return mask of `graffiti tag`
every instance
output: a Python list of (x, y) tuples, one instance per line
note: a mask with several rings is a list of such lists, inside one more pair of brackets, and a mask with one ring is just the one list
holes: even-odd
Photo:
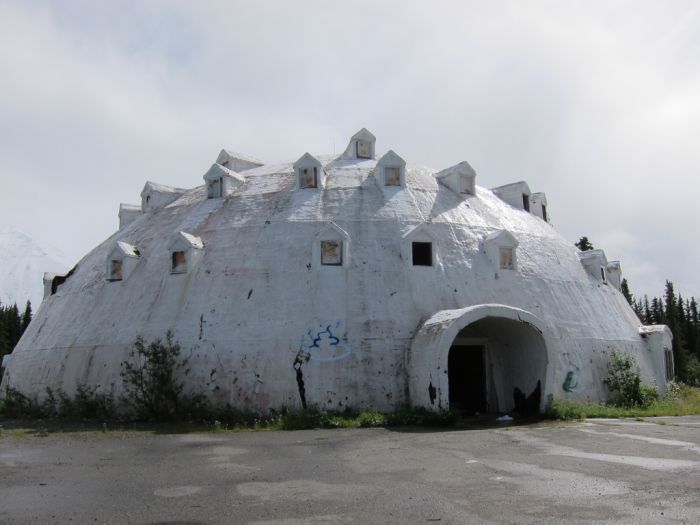
[(341, 321), (337, 321), (333, 323), (323, 322), (319, 322), (316, 327), (308, 330), (306, 334), (302, 337), (301, 347), (310, 360), (322, 362), (329, 362), (341, 360), (347, 358), (351, 352), (351, 347), (343, 340), (339, 336), (341, 333)]

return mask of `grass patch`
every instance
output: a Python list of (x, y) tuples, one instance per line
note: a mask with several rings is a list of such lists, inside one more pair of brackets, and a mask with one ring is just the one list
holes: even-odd
[(667, 395), (645, 407), (628, 407), (609, 405), (586, 404), (554, 399), (550, 403), (545, 416), (551, 419), (562, 420), (579, 420), (587, 418), (615, 418), (673, 416), (695, 415), (700, 414), (700, 388), (682, 385), (672, 387)]

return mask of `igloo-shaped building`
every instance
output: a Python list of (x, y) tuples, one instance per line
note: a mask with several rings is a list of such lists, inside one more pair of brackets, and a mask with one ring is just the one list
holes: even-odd
[(3, 385), (40, 396), (47, 387), (71, 392), (81, 383), (119, 395), (122, 391), (120, 371), (138, 335), (150, 341), (171, 332), (191, 361), (187, 384), (196, 389), (216, 370), (216, 387), (207, 392), (214, 403), (264, 412), (282, 407), (315, 406), (326, 409), (373, 406), (386, 411), (407, 404), (435, 410), (457, 408), (470, 412), (505, 412), (513, 409), (516, 388), (527, 396), (537, 392), (541, 410), (549, 396), (599, 402), (607, 396), (603, 382), (610, 353), (614, 348), (634, 354), (645, 379), (663, 390), (672, 375), (671, 335), (667, 327), (642, 327), (620, 292), (620, 263), (608, 263), (602, 251), (581, 252), (551, 227), (545, 195), (520, 182), (489, 190), (475, 185), (476, 173), (466, 161), (440, 171), (409, 165), (393, 150), (377, 156), (375, 135), (364, 129), (355, 134), (342, 155), (303, 155), (295, 162), (269, 164), (224, 149), (204, 175), (204, 185), (188, 190), (147, 182), (140, 205), (121, 205), (119, 230), (85, 256), (67, 276), (47, 277), (45, 299), (13, 354), (5, 358)]

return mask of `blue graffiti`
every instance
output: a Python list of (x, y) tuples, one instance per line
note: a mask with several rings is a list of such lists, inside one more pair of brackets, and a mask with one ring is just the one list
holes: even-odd
[(341, 326), (341, 322), (337, 321), (334, 323), (319, 322), (316, 329), (309, 329), (306, 335), (302, 338), (301, 345), (309, 359), (321, 362), (331, 362), (340, 360), (348, 357), (351, 352), (350, 346), (339, 337), (334, 334), (335, 330), (337, 334)]

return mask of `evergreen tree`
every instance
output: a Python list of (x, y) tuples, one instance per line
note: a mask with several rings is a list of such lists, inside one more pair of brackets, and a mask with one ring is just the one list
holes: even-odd
[(575, 244), (581, 251), (589, 251), (594, 249), (594, 247), (587, 237), (586, 236), (582, 236)]
[(27, 301), (26, 305), (21, 321), (21, 333), (20, 335), (24, 333), (30, 322), (32, 318), (32, 310), (30, 301)]
[(623, 278), (621, 284), (621, 291), (628, 303), (634, 307), (635, 303), (633, 295), (630, 292), (628, 282), (626, 278)]

